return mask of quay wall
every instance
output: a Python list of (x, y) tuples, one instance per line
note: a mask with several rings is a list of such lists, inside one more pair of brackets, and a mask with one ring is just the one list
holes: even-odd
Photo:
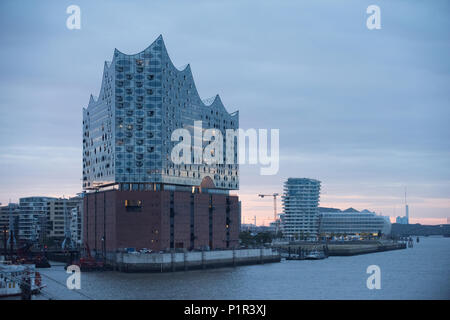
[(325, 246), (327, 248), (328, 256), (348, 256), (380, 252), (392, 250), (405, 249), (407, 244), (403, 243), (375, 241), (370, 242), (369, 241), (357, 243), (358, 242), (348, 243), (307, 243), (297, 244), (281, 245), (277, 247), (280, 251), (287, 252), (290, 250), (291, 253), (297, 253), (300, 249), (300, 251), (323, 250)]
[(148, 254), (142, 253), (117, 253), (114, 265), (115, 269), (124, 272), (164, 272), (183, 271), (195, 269), (217, 268), (221, 267), (268, 263), (275, 262), (280, 262), (281, 258), (279, 253), (271, 249), (263, 248), (259, 249), (246, 249), (224, 250), (183, 252), (161, 253), (152, 253)]
[(390, 244), (378, 244), (356, 245), (333, 245), (329, 246), (329, 256), (349, 256), (363, 254), (379, 252), (402, 249), (406, 249), (406, 244), (402, 243), (392, 243)]

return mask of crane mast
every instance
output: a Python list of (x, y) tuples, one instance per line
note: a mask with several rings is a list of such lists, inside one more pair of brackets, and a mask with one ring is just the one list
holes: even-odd
[(272, 196), (274, 201), (273, 204), (274, 202), (274, 223), (277, 219), (277, 206), (276, 199), (278, 195), (279, 197), (279, 194), (278, 193), (275, 193), (271, 194), (258, 194), (259, 197), (263, 198), (267, 196), (269, 197)]

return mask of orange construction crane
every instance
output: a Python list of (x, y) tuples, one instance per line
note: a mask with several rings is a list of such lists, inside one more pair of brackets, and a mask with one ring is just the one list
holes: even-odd
[(277, 211), (276, 207), (277, 207), (276, 203), (276, 199), (279, 195), (278, 193), (275, 193), (271, 194), (258, 194), (259, 197), (264, 198), (266, 196), (271, 197), (269, 196), (273, 197), (274, 201), (274, 223), (277, 219)]

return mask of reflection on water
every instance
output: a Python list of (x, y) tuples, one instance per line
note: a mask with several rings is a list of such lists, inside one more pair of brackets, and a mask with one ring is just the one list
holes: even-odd
[[(82, 273), (80, 293), (69, 290), (63, 286), (68, 276), (63, 268), (62, 264), (55, 265), (50, 269), (40, 269), (47, 287), (44, 291), (46, 295), (58, 299), (85, 299), (89, 297), (96, 299), (450, 299), (450, 238), (430, 237), (426, 238), (422, 237), (420, 243), (414, 243), (414, 248), (348, 257), (331, 257), (325, 260), (309, 261), (285, 261), (269, 264), (228, 268), (157, 274), (106, 272)], [(369, 265), (378, 265), (381, 269), (381, 290), (369, 290), (366, 286), (367, 277), (366, 270)], [(37, 299), (46, 299), (41, 294)]]

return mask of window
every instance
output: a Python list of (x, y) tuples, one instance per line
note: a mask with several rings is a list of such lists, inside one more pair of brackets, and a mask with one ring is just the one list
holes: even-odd
[(142, 200), (125, 200), (125, 207), (127, 212), (141, 212), (142, 210)]

